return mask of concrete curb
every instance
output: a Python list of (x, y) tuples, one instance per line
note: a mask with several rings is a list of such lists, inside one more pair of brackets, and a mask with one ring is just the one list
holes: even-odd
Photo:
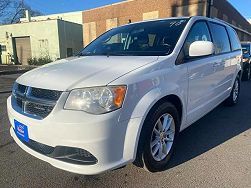
[(38, 67), (39, 66), (30, 66), (24, 65), (26, 66), (18, 65), (1, 65), (0, 63), (0, 75), (6, 75), (17, 74), (21, 74), (31, 70)]
[(13, 92), (11, 91), (0, 91), (0, 94), (7, 94)]
[(0, 71), (0, 77), (2, 75), (6, 75), (17, 74), (21, 74), (26, 72), (30, 70), (32, 69), (30, 69), (28, 70), (20, 70), (6, 71)]

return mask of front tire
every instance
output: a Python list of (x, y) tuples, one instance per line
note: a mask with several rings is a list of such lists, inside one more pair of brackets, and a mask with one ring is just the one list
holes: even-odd
[(234, 83), (230, 96), (226, 99), (225, 104), (228, 106), (233, 106), (237, 104), (239, 99), (240, 91), (240, 79), (239, 75), (238, 75), (235, 80)]
[(164, 102), (166, 103), (161, 104), (153, 109), (148, 115), (144, 123), (141, 133), (139, 142), (139, 146), (136, 160), (140, 160), (142, 164), (142, 167), (151, 172), (157, 172), (161, 171), (166, 170), (171, 157), (173, 153), (173, 151), (179, 132), (180, 122), (179, 118), (179, 114), (177, 110), (174, 105), (168, 102)]

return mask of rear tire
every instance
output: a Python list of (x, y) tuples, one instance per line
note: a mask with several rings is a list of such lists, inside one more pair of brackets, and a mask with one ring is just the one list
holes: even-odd
[(176, 141), (178, 137), (180, 125), (179, 114), (175, 106), (169, 102), (165, 102), (156, 107), (152, 110), (151, 110), (146, 119), (143, 126), (140, 137), (137, 155), (136, 161), (136, 165), (142, 167), (148, 171), (153, 172), (157, 172), (165, 170), (168, 168), (168, 164), (173, 153), (174, 148)]
[(233, 106), (237, 104), (239, 99), (240, 89), (240, 79), (239, 75), (238, 75), (235, 80), (234, 83), (230, 96), (226, 99), (225, 104), (228, 106)]

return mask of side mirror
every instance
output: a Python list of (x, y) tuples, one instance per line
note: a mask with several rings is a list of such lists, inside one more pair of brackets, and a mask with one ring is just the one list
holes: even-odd
[(199, 57), (204, 56), (211, 55), (215, 52), (215, 48), (213, 43), (208, 41), (196, 41), (192, 43), (189, 48), (189, 56), (192, 57)]

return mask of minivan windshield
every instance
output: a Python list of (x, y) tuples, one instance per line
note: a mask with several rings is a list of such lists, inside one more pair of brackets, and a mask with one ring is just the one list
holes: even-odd
[(172, 53), (179, 38), (188, 21), (185, 17), (181, 19), (174, 19), (160, 20), (130, 24), (113, 29), (105, 33), (95, 40), (85, 48), (77, 55), (82, 56), (144, 56), (164, 56)]

